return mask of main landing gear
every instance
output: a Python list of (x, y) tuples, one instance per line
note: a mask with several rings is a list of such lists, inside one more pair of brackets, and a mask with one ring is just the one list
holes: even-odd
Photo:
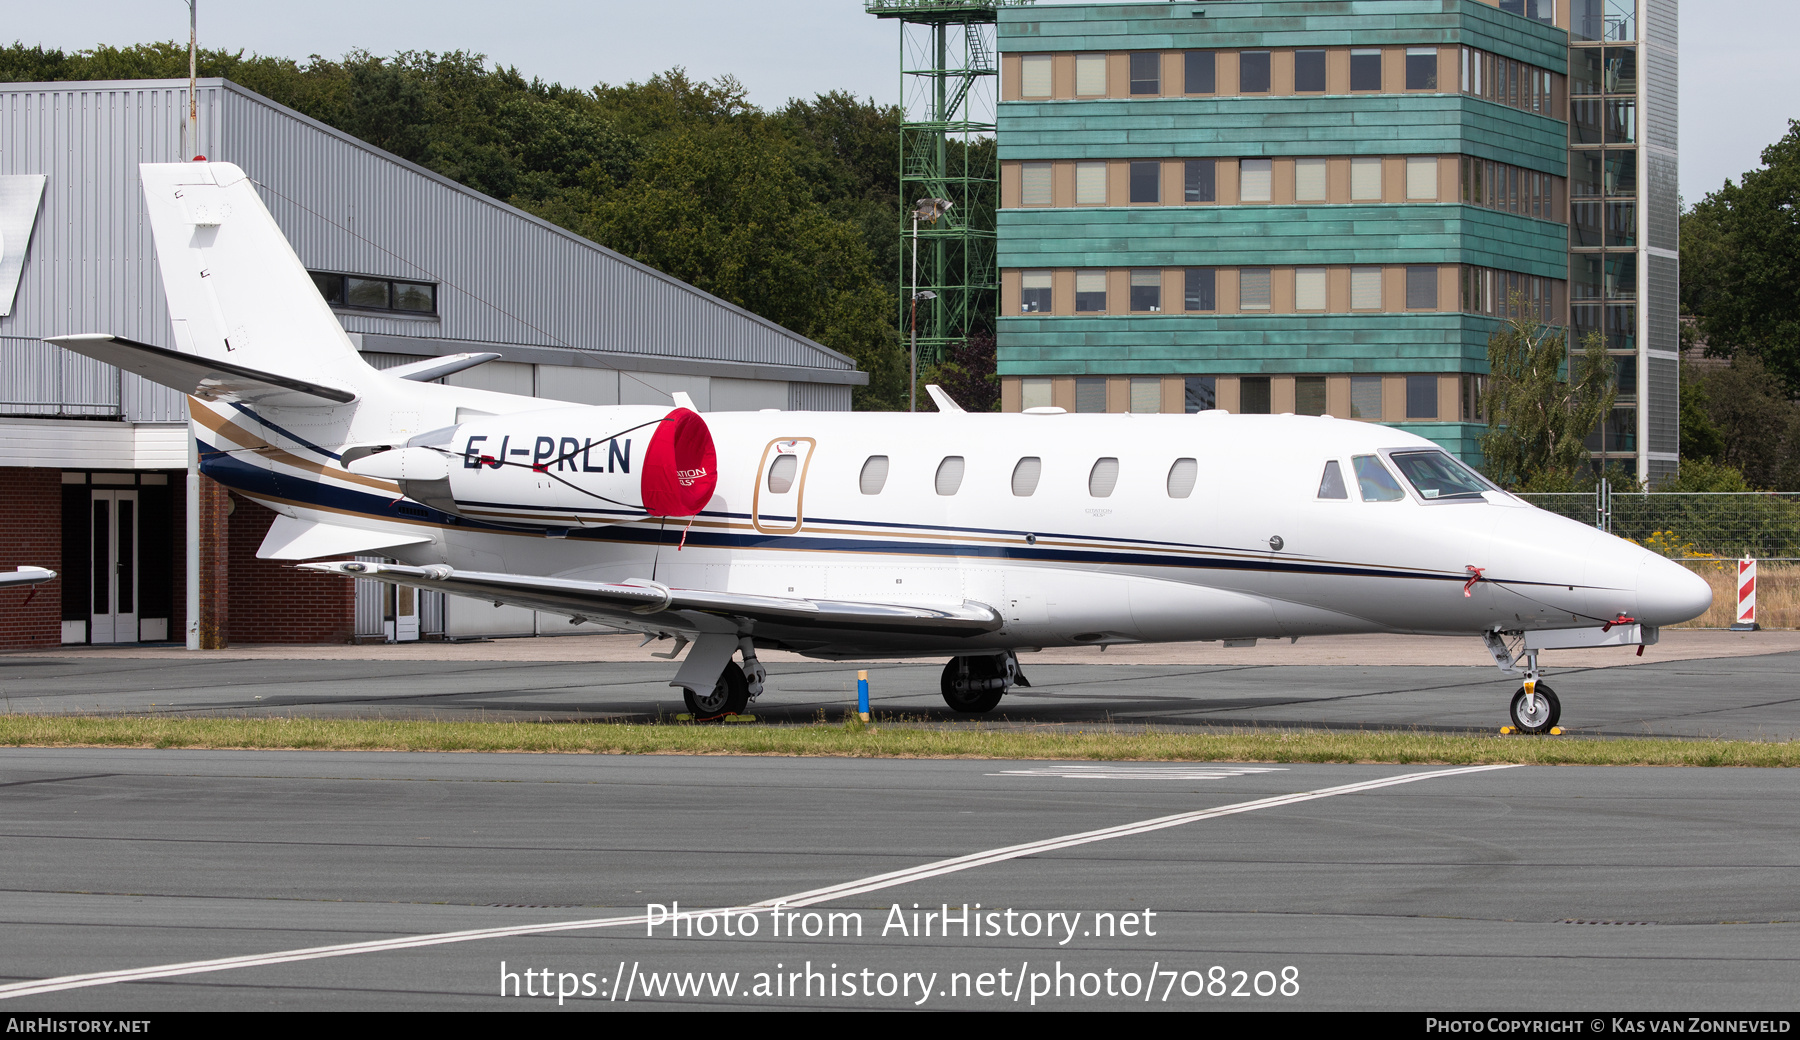
[(953, 711), (964, 714), (980, 714), (992, 710), (1013, 685), (1029, 687), (1030, 683), (1019, 668), (1016, 656), (1011, 650), (996, 654), (977, 656), (961, 656), (953, 658), (946, 664), (941, 677), (941, 693), (948, 707)]
[[(767, 672), (756, 656), (755, 647), (750, 637), (733, 633), (702, 633), (671, 684), (682, 687), (684, 702), (695, 721), (709, 721), (740, 713), (763, 692)], [(741, 654), (744, 663), (741, 667), (731, 659), (734, 651)], [(679, 644), (670, 656), (680, 651)]]
[(1551, 732), (1560, 719), (1560, 701), (1554, 691), (1540, 680), (1538, 650), (1526, 648), (1516, 652), (1507, 646), (1502, 632), (1490, 631), (1483, 633), (1484, 642), (1501, 670), (1507, 674), (1523, 676), (1524, 682), (1511, 699), (1509, 713), (1512, 726), (1517, 732), (1536, 735)]

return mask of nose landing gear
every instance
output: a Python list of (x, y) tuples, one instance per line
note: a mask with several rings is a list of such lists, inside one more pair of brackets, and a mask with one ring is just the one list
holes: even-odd
[(1483, 632), (1483, 640), (1498, 666), (1505, 674), (1523, 676), (1524, 682), (1512, 698), (1509, 709), (1512, 728), (1521, 733), (1540, 734), (1551, 732), (1560, 718), (1560, 702), (1554, 691), (1540, 681), (1537, 649), (1523, 647), (1517, 651), (1507, 646), (1503, 634), (1497, 631)]
[(1560, 719), (1560, 703), (1553, 689), (1529, 677), (1511, 700), (1510, 715), (1516, 729), (1522, 733), (1537, 734), (1549, 732)]

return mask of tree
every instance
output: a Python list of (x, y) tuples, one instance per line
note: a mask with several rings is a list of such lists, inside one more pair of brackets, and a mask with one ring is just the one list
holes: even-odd
[(1684, 309), (1695, 317), (1710, 355), (1736, 357), (1746, 353), (1756, 355), (1783, 384), (1789, 397), (1800, 391), (1800, 120), (1791, 120), (1788, 134), (1762, 152), (1763, 167), (1744, 174), (1737, 185), (1727, 183), (1684, 214), (1681, 223), (1681, 294)]
[(1751, 485), (1768, 488), (1800, 488), (1796, 451), (1800, 446), (1800, 407), (1787, 397), (1786, 391), (1756, 356), (1748, 353), (1737, 356), (1730, 365), (1696, 376), (1691, 372), (1683, 377), (1683, 454), (1688, 456), (1689, 404), (1696, 399), (1708, 427), (1716, 433), (1717, 451), (1708, 457), (1741, 472)]
[[(1492, 334), (1488, 346), (1490, 374), (1484, 403), (1490, 424), (1480, 442), (1488, 475), (1506, 487), (1546, 490), (1572, 482), (1589, 462), (1584, 440), (1610, 411), (1615, 397), (1611, 362), (1599, 333), (1590, 334), (1579, 357), (1570, 357), (1562, 330), (1541, 325), (1523, 298), (1516, 295), (1510, 302), (1514, 316)], [(1575, 378), (1564, 379), (1565, 365)]]
[(995, 337), (990, 333), (981, 333), (973, 336), (948, 349), (943, 360), (921, 374), (921, 384), (934, 383), (941, 386), (961, 407), (970, 412), (998, 411), (1000, 405), (1001, 387), (997, 376)]

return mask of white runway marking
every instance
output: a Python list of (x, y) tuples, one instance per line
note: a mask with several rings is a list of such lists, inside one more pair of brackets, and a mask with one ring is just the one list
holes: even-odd
[(1038, 767), (984, 774), (990, 776), (1056, 777), (1079, 779), (1159, 780), (1214, 780), (1288, 770), (1281, 767), (1247, 767), (1195, 765), (1174, 767), (1155, 765), (1093, 765), (1076, 764)]
[[(1401, 775), (1313, 791), (1270, 797), (1216, 808), (1182, 813), (970, 854), (734, 908), (733, 912), (754, 912), (813, 905), (1005, 861), (1091, 843), (1157, 831), (1199, 821), (1438, 778), (1514, 768), (1505, 764), (1465, 767)], [(90, 987), (338, 957), (499, 938), (646, 924), (646, 914), (460, 931), (370, 941), (51, 978), (0, 986), (0, 1000)]]

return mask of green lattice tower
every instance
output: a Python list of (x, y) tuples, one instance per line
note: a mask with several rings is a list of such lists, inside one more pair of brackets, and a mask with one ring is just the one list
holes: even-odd
[[(998, 196), (998, 169), (993, 141), (998, 72), (994, 35), (997, 6), (1024, 6), (1033, 0), (864, 0), (868, 13), (900, 21), (901, 90), (903, 113), (900, 170), (902, 211), (899, 328), (904, 343), (911, 330), (908, 302), (914, 292), (933, 292), (936, 298), (918, 302), (918, 345), (921, 365), (941, 358), (946, 347), (992, 328), (997, 305), (998, 277), (995, 256), (995, 212)], [(955, 203), (948, 216), (930, 227), (921, 223), (918, 234), (918, 276), (914, 285), (911, 209), (922, 198), (945, 198)]]

